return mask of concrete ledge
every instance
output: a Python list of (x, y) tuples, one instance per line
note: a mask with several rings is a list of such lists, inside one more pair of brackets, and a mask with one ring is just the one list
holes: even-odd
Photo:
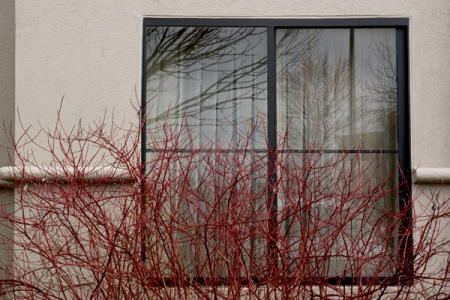
[[(74, 177), (78, 180), (93, 182), (107, 181), (108, 183), (119, 182), (133, 182), (138, 180), (131, 174), (127, 170), (110, 167), (104, 167), (86, 168), (79, 170), (71, 167), (63, 168), (48, 168), (28, 167), (22, 168), (10, 166), (0, 167), (0, 188), (5, 188), (14, 187), (14, 182), (41, 182), (54, 181), (65, 182), (72, 181)], [(416, 168), (413, 174), (413, 182), (427, 184), (450, 184), (450, 168)]]
[(16, 182), (42, 182), (42, 183), (51, 181), (66, 182), (75, 180), (91, 182), (100, 182), (104, 181), (106, 183), (129, 182), (133, 182), (137, 180), (129, 171), (111, 167), (100, 167), (79, 169), (75, 169), (71, 167), (63, 168), (49, 168), (27, 167), (23, 168), (10, 166), (0, 167), (0, 186), (5, 188), (14, 186)]
[(0, 189), (3, 189), (14, 188), (14, 182), (6, 181), (0, 179)]
[(413, 177), (413, 182), (415, 183), (432, 184), (439, 184), (450, 183), (450, 168), (417, 168), (414, 170)]

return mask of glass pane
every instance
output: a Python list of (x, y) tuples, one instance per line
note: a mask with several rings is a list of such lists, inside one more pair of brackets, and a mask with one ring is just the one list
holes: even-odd
[[(360, 276), (359, 270), (367, 277), (378, 267), (383, 271), (384, 276), (390, 275), (395, 271), (398, 242), (398, 229), (400, 220), (396, 216), (398, 199), (396, 186), (397, 176), (395, 160), (396, 154), (381, 154), (371, 153), (363, 154), (343, 153), (339, 154), (313, 153), (281, 153), (279, 173), (283, 179), (279, 195), (279, 214), (282, 225), (280, 243), (285, 248), (280, 252), (289, 267), (288, 274), (302, 271), (297, 268), (313, 268), (316, 276)], [(304, 274), (312, 274), (305, 270)]]
[(397, 106), (395, 29), (281, 29), (277, 33), (277, 127), (283, 133), (287, 130), (287, 144), (289, 148), (298, 149), (338, 149), (397, 150)]
[[(277, 53), (277, 124), (280, 136), (285, 136), (284, 146), (288, 151), (280, 156), (279, 176), (282, 180), (282, 190), (279, 194), (279, 209), (283, 222), (282, 244), (286, 247), (286, 260), (290, 262), (291, 271), (300, 272), (297, 267), (315, 268), (320, 276), (358, 276), (357, 269), (367, 277), (374, 273), (375, 266), (384, 265), (385, 276), (393, 269), (387, 266), (389, 262), (395, 265), (396, 248), (398, 244), (397, 219), (393, 216), (397, 210), (397, 94), (396, 71), (396, 29), (344, 29), (281, 29), (276, 31)], [(363, 266), (357, 264), (365, 261)], [(349, 150), (356, 153), (345, 153)]]
[[(170, 277), (178, 271), (187, 272), (186, 276), (215, 281), (231, 276), (247, 278), (259, 275), (257, 265), (261, 266), (266, 256), (264, 230), (255, 223), (267, 219), (265, 195), (267, 174), (266, 143), (265, 135), (267, 108), (267, 53), (266, 28), (164, 27), (149, 27), (146, 32), (147, 96), (147, 168), (149, 177), (163, 180), (166, 188), (163, 207), (167, 209), (160, 223), (171, 224), (170, 230), (159, 233), (163, 250), (165, 242), (177, 244), (174, 251), (157, 255), (163, 258), (180, 258), (179, 264), (171, 267), (169, 260), (162, 275)], [(170, 154), (163, 153), (164, 146), (168, 146)]]
[[(266, 69), (266, 28), (225, 28), (203, 27), (149, 27), (147, 31), (147, 62), (147, 129), (154, 130), (152, 136), (162, 134), (162, 127), (180, 128), (183, 132), (183, 142), (192, 137), (192, 144), (182, 146), (186, 148), (236, 148), (240, 139), (247, 136), (251, 129), (258, 128), (253, 136), (251, 146), (255, 148), (265, 148), (264, 130), (267, 105), (266, 100), (267, 96)], [(148, 144), (146, 148), (152, 148), (156, 145)]]

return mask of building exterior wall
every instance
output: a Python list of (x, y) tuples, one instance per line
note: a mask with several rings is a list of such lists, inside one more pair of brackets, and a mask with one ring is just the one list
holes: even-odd
[[(272, 18), (298, 18), (405, 17), (410, 19), (409, 37), (410, 47), (410, 86), (412, 167), (450, 168), (450, 69), (450, 34), (450, 0), (399, 0), (327, 0), (315, 1), (299, 0), (265, 1), (207, 0), (203, 1), (185, 0), (129, 0), (80, 0), (76, 1), (32, 0), (1, 1), (0, 3), (0, 98), (1, 102), (0, 119), (7, 124), (14, 124), (14, 111), (17, 106), (15, 128), (17, 140), (23, 130), (21, 123), (25, 126), (52, 128), (56, 120), (56, 113), (62, 98), (64, 98), (61, 116), (65, 125), (70, 126), (81, 119), (86, 123), (97, 119), (106, 110), (110, 112), (114, 111), (118, 122), (138, 124), (138, 116), (130, 103), (140, 104), (143, 17)], [(10, 164), (6, 152), (0, 148), (0, 167)], [(45, 163), (47, 154), (37, 151), (35, 156)], [(424, 186), (425, 191), (437, 190), (441, 186)], [(0, 133), (0, 145), (8, 141)], [(447, 228), (446, 235), (450, 234)]]
[[(14, 159), (13, 153), (6, 148), (11, 146), (11, 140), (14, 136), (14, 125), (15, 107), (14, 103), (15, 93), (15, 57), (14, 53), (15, 49), (15, 0), (2, 0), (0, 3), (0, 167), (7, 166), (13, 163), (12, 159)], [(0, 265), (11, 265), (11, 252), (9, 248), (4, 246), (4, 242), (13, 237), (13, 231), (3, 224), (0, 224)], [(12, 214), (14, 210), (14, 191), (10, 189), (4, 189), (2, 181), (0, 178), (0, 207), (8, 212)], [(0, 271), (0, 278), (3, 279), (6, 275)]]
[(420, 0), (398, 1), (383, 0), (377, 1), (366, 0), (288, 1), (268, 1), (260, 0), (248, 2), (240, 1), (151, 1), (135, 0), (131, 1), (107, 0), (86, 1), (18, 0), (16, 4), (17, 27), (16, 32), (16, 104), (24, 121), (36, 125), (38, 120), (45, 126), (53, 124), (60, 99), (64, 96), (63, 118), (70, 124), (80, 118), (86, 121), (94, 119), (106, 109), (120, 111), (120, 117), (129, 122), (137, 122), (136, 112), (131, 107), (129, 99), (136, 99), (135, 91), (140, 94), (141, 71), (142, 17), (219, 17), (266, 18), (383, 17), (410, 17), (410, 70), (412, 167), (450, 167), (450, 139), (446, 138), (450, 129), (450, 83), (450, 59), (448, 52), (450, 45), (449, 31), (450, 27), (450, 1), (426, 1)]
[[(9, 145), (10, 133), (14, 135), (14, 116), (15, 78), (15, 58), (14, 54), (15, 48), (15, 9), (13, 0), (0, 1), (0, 145)], [(3, 147), (0, 147), (0, 167), (11, 164), (7, 149)]]

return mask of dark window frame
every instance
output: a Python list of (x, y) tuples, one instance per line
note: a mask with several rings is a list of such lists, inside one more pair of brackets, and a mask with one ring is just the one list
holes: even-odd
[[(376, 278), (385, 285), (396, 285), (400, 283), (411, 284), (414, 270), (413, 259), (411, 181), (411, 161), (409, 72), (409, 18), (329, 18), (307, 19), (253, 19), (231, 18), (143, 18), (142, 60), (141, 105), (141, 141), (142, 145), (141, 152), (142, 170), (145, 174), (146, 153), (152, 149), (146, 149), (146, 124), (145, 120), (146, 110), (146, 38), (145, 29), (150, 26), (189, 27), (266, 27), (267, 33), (267, 132), (269, 147), (269, 160), (268, 165), (269, 175), (269, 182), (275, 183), (277, 179), (277, 174), (274, 167), (277, 154), (276, 112), (276, 39), (275, 30), (281, 28), (396, 28), (397, 94), (397, 112), (398, 162), (399, 184), (401, 188), (399, 192), (399, 209), (408, 211), (402, 217), (400, 231), (400, 249), (405, 255), (401, 254), (402, 268), (397, 276), (383, 277)], [(371, 277), (358, 278), (344, 277), (328, 279), (328, 283), (346, 285), (358, 284), (362, 281), (372, 282), (375, 280)], [(276, 205), (272, 205), (273, 209), (272, 213), (276, 213)], [(356, 150), (346, 150), (343, 152), (360, 152)], [(276, 202), (276, 194), (270, 200)], [(276, 225), (274, 221), (274, 230)]]

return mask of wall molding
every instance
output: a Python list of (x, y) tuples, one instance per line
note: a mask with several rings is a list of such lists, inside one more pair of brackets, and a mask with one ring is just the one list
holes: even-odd
[(110, 167), (88, 167), (81, 169), (76, 169), (72, 167), (59, 168), (51, 167), (47, 168), (43, 167), (21, 167), (7, 166), (5, 167), (0, 167), (0, 187), (6, 188), (15, 186), (18, 182), (23, 183), (45, 183), (50, 181), (65, 182), (71, 181), (75, 178), (84, 182), (96, 182), (115, 183), (134, 182), (138, 180), (132, 173), (125, 169)]
[[(38, 183), (44, 183), (49, 181), (68, 182), (72, 180), (75, 176), (80, 180), (88, 182), (100, 182), (105, 181), (109, 183), (128, 182), (134, 182), (138, 179), (132, 175), (128, 170), (111, 167), (95, 167), (79, 169), (74, 169), (73, 167), (61, 168), (50, 168), (28, 167), (23, 168), (10, 166), (0, 167), (0, 188), (13, 188), (18, 182), (27, 183), (31, 182)], [(413, 182), (417, 184), (450, 184), (450, 168), (415, 168), (413, 174)]]
[(416, 168), (413, 173), (413, 182), (419, 184), (449, 184), (450, 182), (450, 168)]

